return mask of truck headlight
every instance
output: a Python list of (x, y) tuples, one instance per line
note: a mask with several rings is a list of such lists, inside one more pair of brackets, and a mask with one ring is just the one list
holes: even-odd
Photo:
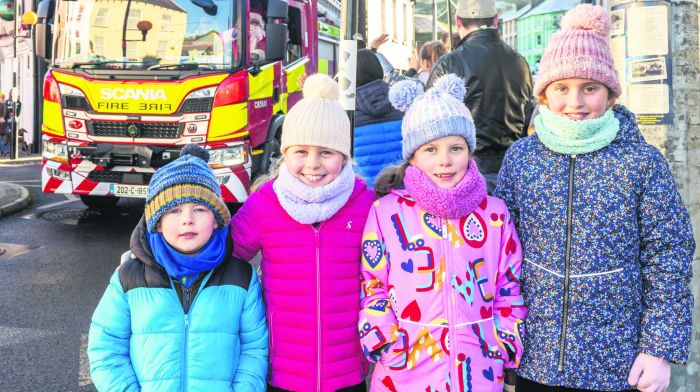
[(68, 149), (66, 144), (50, 142), (46, 141), (43, 145), (43, 157), (47, 159), (67, 163), (68, 161)]
[(216, 87), (208, 87), (210, 88), (205, 88), (193, 91), (186, 97), (186, 99), (205, 98), (213, 98), (216, 90)]
[(209, 151), (210, 155), (209, 164), (212, 168), (231, 167), (240, 165), (246, 162), (247, 159), (244, 145), (236, 145), (236, 146), (213, 150)]
[(74, 96), (85, 97), (85, 94), (80, 90), (69, 85), (65, 84), (59, 83), (59, 88), (62, 95), (70, 95)]

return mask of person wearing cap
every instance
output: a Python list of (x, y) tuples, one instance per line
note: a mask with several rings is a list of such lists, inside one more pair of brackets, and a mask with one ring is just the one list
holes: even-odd
[(132, 234), (129, 251), (125, 253), (93, 315), (89, 333), (87, 350), (92, 380), (98, 391), (166, 391), (264, 391), (268, 366), (268, 330), (258, 277), (249, 264), (232, 257), (229, 230), (230, 213), (221, 197), (220, 185), (208, 164), (209, 152), (192, 143), (182, 149), (180, 157), (156, 171), (147, 189), (145, 213)]
[(358, 325), (364, 354), (375, 366), (372, 376), (371, 391), (461, 391), (502, 392), (504, 369), (517, 367), (523, 352), (522, 337), (526, 312), (520, 292), (521, 245), (504, 201), (488, 195), (486, 183), (472, 158), (476, 146), (475, 127), (470, 114), (461, 101), (465, 92), (463, 81), (457, 75), (447, 75), (436, 81), (432, 88), (424, 92), (421, 84), (410, 81), (399, 82), (390, 89), (390, 100), (397, 109), (406, 111), (402, 125), (402, 163), (382, 171), (374, 187), (381, 197), (370, 209), (362, 240), (362, 299)]
[(459, 0), (455, 19), (461, 41), (453, 51), (440, 58), (433, 68), (426, 87), (431, 87), (440, 76), (450, 73), (460, 76), (464, 81), (467, 92), (463, 101), (472, 114), (476, 127), (477, 146), (474, 155), (480, 171), (486, 176), (490, 193), (495, 186), (496, 178), (506, 151), (514, 142), (526, 135), (531, 107), (529, 100), (532, 93), (532, 84), (530, 68), (524, 58), (511, 48), (501, 39), (497, 29), (498, 19), (494, 0)]
[(366, 392), (364, 377), (366, 372), (356, 327), (359, 308), (360, 286), (359, 274), (362, 230), (375, 195), (355, 174), (351, 160), (351, 128), (349, 118), (338, 100), (340, 94), (338, 84), (327, 75), (315, 74), (305, 79), (303, 87), (303, 97), (288, 113), (284, 121), (281, 139), (282, 158), (273, 167), (269, 175), (258, 180), (252, 187), (253, 192), (232, 219), (234, 255), (250, 261), (261, 251), (262, 284), (270, 329), (270, 374), (267, 391), (326, 392)]
[(683, 364), (688, 359), (692, 325), (693, 296), (690, 287), (695, 246), (690, 220), (667, 162), (658, 149), (646, 143), (631, 112), (614, 101), (622, 92), (609, 44), (610, 16), (603, 7), (581, 4), (567, 12), (561, 21), (561, 31), (553, 34), (543, 55), (535, 87), (539, 102), (539, 113), (535, 120), (535, 134), (517, 142), (508, 150), (500, 173), (496, 195), (506, 201), (523, 243), (523, 294), (529, 313), (526, 321), (525, 352), (518, 370), (517, 391), (607, 391), (638, 390), (644, 392), (664, 391), (670, 382), (670, 363)]
[(356, 107), (354, 121), (353, 156), (368, 187), (372, 187), (376, 176), (382, 169), (391, 164), (398, 162), (401, 158), (401, 120), (404, 114), (392, 107), (388, 97), (389, 85), (383, 79), (383, 72), (379, 61), (374, 53), (368, 49), (360, 49), (357, 54), (357, 83)]

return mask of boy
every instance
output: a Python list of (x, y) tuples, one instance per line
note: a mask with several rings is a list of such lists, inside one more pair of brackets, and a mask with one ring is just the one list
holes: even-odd
[(217, 179), (208, 164), (209, 153), (194, 144), (184, 147), (180, 157), (157, 171), (149, 184), (144, 215), (131, 236), (129, 252), (125, 253), (93, 316), (89, 334), (88, 353), (92, 378), (97, 390), (115, 390), (264, 391), (267, 371), (268, 333), (258, 279), (249, 264), (230, 257), (231, 245), (227, 228), (231, 216), (222, 199)]

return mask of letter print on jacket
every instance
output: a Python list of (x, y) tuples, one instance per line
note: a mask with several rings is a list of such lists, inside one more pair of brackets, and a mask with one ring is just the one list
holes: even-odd
[(364, 354), (376, 364), (372, 380), (372, 391), (502, 391), (503, 368), (517, 366), (522, 355), (523, 320), (526, 312), (520, 292), (519, 279), (522, 255), (520, 243), (507, 209), (501, 200), (487, 196), (475, 211), (459, 219), (447, 219), (436, 217), (422, 210), (405, 190), (396, 190), (373, 204), (365, 227), (362, 245), (362, 306), (359, 319), (359, 328)]

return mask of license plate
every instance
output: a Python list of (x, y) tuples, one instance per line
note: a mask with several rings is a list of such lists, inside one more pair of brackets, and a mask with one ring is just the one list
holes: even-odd
[(145, 198), (147, 193), (147, 186), (129, 185), (122, 185), (112, 184), (113, 188), (114, 187), (111, 193), (117, 196), (139, 198)]

